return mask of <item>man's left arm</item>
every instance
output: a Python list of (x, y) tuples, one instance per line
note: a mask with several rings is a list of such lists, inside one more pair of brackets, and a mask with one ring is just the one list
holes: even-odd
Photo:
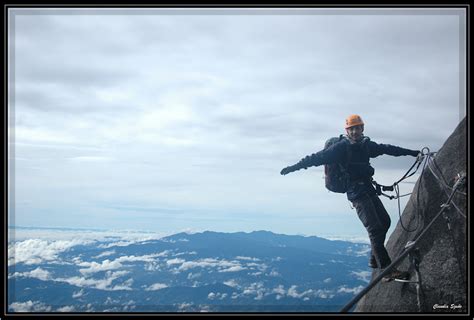
[(388, 144), (378, 144), (370, 140), (369, 145), (369, 149), (370, 157), (373, 158), (384, 154), (394, 156), (403, 156), (410, 155), (415, 157), (419, 155), (420, 151), (418, 150), (413, 150), (400, 147)]

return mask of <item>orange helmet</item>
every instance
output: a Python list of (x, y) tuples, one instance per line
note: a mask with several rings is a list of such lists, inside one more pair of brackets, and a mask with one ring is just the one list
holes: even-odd
[(346, 119), (345, 125), (345, 129), (347, 129), (354, 126), (360, 125), (364, 125), (364, 123), (359, 115), (354, 114), (349, 116)]

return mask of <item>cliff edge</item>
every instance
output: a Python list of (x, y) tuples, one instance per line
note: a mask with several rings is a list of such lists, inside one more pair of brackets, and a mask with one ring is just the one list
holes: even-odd
[[(416, 267), (419, 271), (420, 283), (412, 282), (402, 282), (394, 281), (386, 283), (380, 282), (359, 301), (354, 310), (356, 312), (438, 313), (467, 312), (467, 265), (466, 260), (467, 232), (467, 189), (465, 184), (453, 197), (453, 203), (445, 213), (436, 220), (414, 249), (412, 255), (405, 258), (398, 266), (398, 270), (409, 271), (411, 275), (410, 281), (417, 281)], [(466, 173), (467, 156), (466, 151), (466, 118), (464, 118), (438, 152), (430, 159), (426, 159), (426, 165), (415, 186), (401, 218), (386, 245), (388, 251), (393, 260), (400, 255), (407, 243), (414, 240), (432, 220), (440, 210), (440, 206), (447, 200), (458, 173)], [(381, 272), (377, 270), (372, 274), (373, 279)]]

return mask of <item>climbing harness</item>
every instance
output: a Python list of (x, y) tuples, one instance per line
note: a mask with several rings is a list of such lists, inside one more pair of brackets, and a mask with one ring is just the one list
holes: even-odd
[[(382, 185), (378, 183), (374, 180), (372, 182), (376, 189), (378, 195), (382, 195), (389, 198), (390, 200), (399, 198), (401, 197), (397, 189), (399, 183), (408, 178), (412, 176), (417, 172), (425, 157), (430, 155), (429, 148), (425, 147), (421, 151), (422, 157), (416, 159), (413, 164), (401, 178), (390, 186)], [(384, 193), (381, 191), (397, 191), (397, 196), (391, 196)], [(416, 166), (415, 171), (411, 172), (415, 166)], [(405, 196), (412, 193), (402, 195)]]
[[(342, 308), (340, 312), (347, 312), (364, 296), (382, 279), (388, 274), (408, 255), (416, 248), (418, 243), (428, 231), (434, 223), (447, 209), (459, 187), (465, 183), (466, 179), (465, 173), (460, 173), (459, 177), (452, 188), (452, 190), (446, 202), (442, 204), (440, 210), (429, 223), (414, 240), (408, 242), (399, 256), (375, 278), (369, 283), (367, 287), (362, 290), (350, 301)], [(418, 283), (419, 287), (418, 291), (420, 296), (418, 306), (420, 308), (422, 307), (421, 294), (422, 296), (421, 285), (421, 277), (418, 269), (417, 279), (415, 279), (414, 283)], [(415, 272), (417, 269), (416, 264), (419, 264), (414, 257), (412, 258), (415, 265)]]

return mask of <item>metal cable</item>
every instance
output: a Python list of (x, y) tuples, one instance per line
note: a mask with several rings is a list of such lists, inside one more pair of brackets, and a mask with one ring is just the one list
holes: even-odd
[[(446, 183), (446, 180), (442, 174), (442, 173), (439, 167), (436, 163), (433, 157), (429, 157), (428, 160), (428, 167), (435, 178), (441, 185), (441, 186), (445, 188), (442, 188), (446, 195), (449, 195), (449, 193), (446, 189), (454, 190), (453, 189), (453, 188)], [(431, 163), (435, 164), (436, 168), (440, 174), (442, 178), (442, 180), (435, 174), (431, 166)], [(452, 203), (454, 207), (459, 214), (465, 218), (467, 218), (454, 202), (453, 200)], [(462, 192), (458, 191), (456, 192), (465, 195), (467, 194)]]

